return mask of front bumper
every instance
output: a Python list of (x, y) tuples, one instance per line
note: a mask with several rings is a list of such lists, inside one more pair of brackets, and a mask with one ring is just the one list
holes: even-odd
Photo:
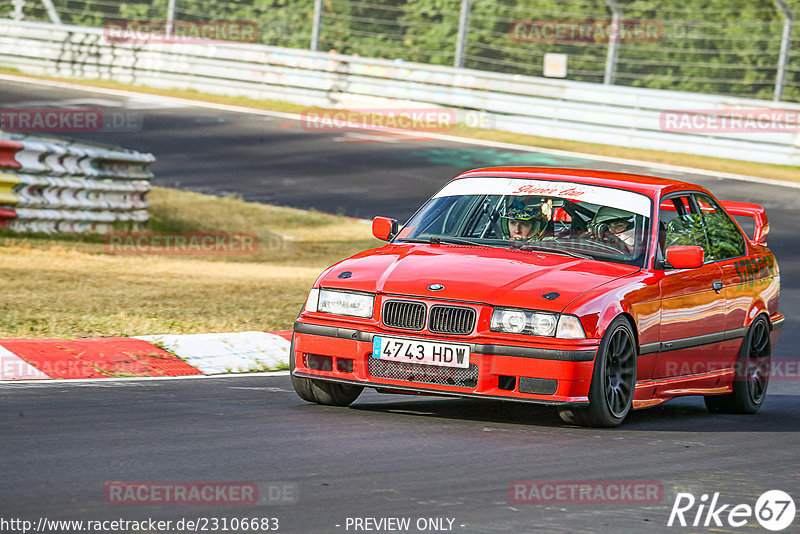
[[(399, 392), (448, 396), (487, 398), (558, 405), (588, 403), (588, 393), (599, 340), (581, 340), (575, 344), (566, 341), (545, 346), (532, 342), (526, 345), (506, 345), (478, 338), (466, 340), (424, 335), (320, 324), (301, 320), (295, 322), (292, 348), (295, 365), (292, 374), (297, 377), (329, 381)], [(375, 335), (467, 344), (470, 349), (470, 368), (466, 370), (427, 365), (401, 364), (372, 358), (373, 340)]]

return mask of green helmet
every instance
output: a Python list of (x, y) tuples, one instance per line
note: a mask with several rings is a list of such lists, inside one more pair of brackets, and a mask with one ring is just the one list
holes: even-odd
[(508, 223), (509, 220), (532, 221), (533, 232), (538, 232), (543, 228), (546, 221), (542, 209), (542, 202), (531, 204), (524, 204), (520, 198), (513, 198), (501, 214), (502, 224), (502, 230), (507, 238), (510, 234)]
[(538, 205), (524, 205), (520, 202), (513, 202), (511, 206), (506, 209), (501, 216), (502, 218), (507, 220), (510, 219), (521, 220), (525, 221), (542, 217), (541, 207)]

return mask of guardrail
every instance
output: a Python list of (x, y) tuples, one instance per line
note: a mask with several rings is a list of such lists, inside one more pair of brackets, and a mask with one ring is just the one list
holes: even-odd
[(148, 219), (146, 194), (151, 190), (149, 165), (156, 160), (151, 154), (41, 137), (29, 137), (10, 134), (0, 134), (0, 226), (20, 232), (74, 232), (105, 233), (121, 225), (131, 229), (141, 229)]
[(785, 165), (800, 165), (800, 134), (795, 130), (698, 132), (665, 130), (662, 115), (670, 111), (702, 112), (721, 117), (732, 110), (781, 110), (800, 115), (800, 105), (739, 98), (568, 81), (338, 55), (249, 44), (211, 42), (200, 44), (168, 43), (116, 43), (107, 41), (102, 29), (1, 20), (4, 31), (0, 39), (0, 64), (28, 73), (77, 78), (102, 79), (163, 88), (192, 89), (208, 93), (285, 101), (310, 106), (342, 108), (373, 108), (377, 106), (413, 107), (421, 103), (480, 112), (485, 127), (532, 135), (628, 147), (678, 152)]

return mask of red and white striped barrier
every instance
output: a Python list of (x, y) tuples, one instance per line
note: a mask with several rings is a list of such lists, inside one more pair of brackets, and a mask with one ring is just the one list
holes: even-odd
[(132, 229), (141, 229), (148, 219), (146, 194), (150, 191), (152, 174), (148, 167), (156, 160), (152, 154), (64, 141), (55, 139), (0, 135), (0, 226), (21, 232), (85, 232), (106, 233), (114, 228), (115, 223), (124, 222)]
[(276, 332), (248, 332), (229, 334), (209, 334), (146, 336), (142, 338), (90, 338), (74, 340), (48, 339), (0, 339), (0, 381), (63, 379), (159, 377), (262, 371), (287, 367), (291, 331)]

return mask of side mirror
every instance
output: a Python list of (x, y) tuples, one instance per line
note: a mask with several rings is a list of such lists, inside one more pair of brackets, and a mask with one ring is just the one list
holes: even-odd
[(667, 249), (666, 258), (667, 263), (672, 267), (678, 269), (690, 269), (697, 268), (703, 265), (704, 261), (704, 251), (702, 247), (698, 246), (677, 246), (672, 246)]
[(397, 220), (385, 217), (377, 216), (372, 220), (372, 230), (373, 236), (381, 240), (388, 241), (398, 233), (398, 222)]

